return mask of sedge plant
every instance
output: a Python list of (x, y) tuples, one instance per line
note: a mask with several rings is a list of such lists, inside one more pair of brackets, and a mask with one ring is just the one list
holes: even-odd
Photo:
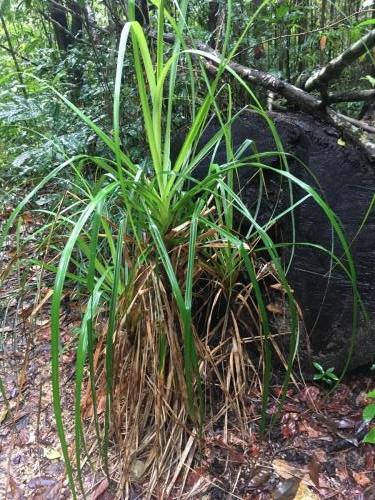
[[(58, 433), (73, 497), (77, 497), (79, 488), (84, 496), (81, 459), (88, 449), (87, 441), (95, 436), (105, 472), (110, 476), (114, 473), (109, 459), (111, 444), (115, 440), (120, 457), (117, 475), (121, 490), (126, 494), (132, 482), (147, 482), (147, 496), (156, 491), (168, 497), (179, 477), (186, 477), (185, 464), (191, 464), (205, 424), (219, 422), (227, 428), (229, 415), (234, 415), (245, 430), (246, 412), (245, 393), (250, 380), (257, 380), (262, 393), (261, 428), (265, 429), (272, 368), (272, 338), (270, 321), (260, 281), (272, 273), (282, 285), (289, 311), (291, 330), (282, 395), (286, 392), (298, 346), (298, 320), (297, 309), (284, 267), (269, 231), (282, 215), (293, 217), (293, 210), (310, 197), (323, 209), (345, 254), (345, 263), (327, 250), (336, 264), (341, 266), (353, 284), (353, 293), (357, 296), (355, 269), (341, 226), (335, 215), (315, 190), (289, 172), (287, 158), (274, 125), (257, 100), (252, 90), (229, 65), (255, 19), (251, 19), (243, 34), (230, 50), (231, 1), (228, 5), (226, 33), (221, 57), (186, 46), (184, 33), (187, 29), (187, 0), (176, 6), (177, 20), (169, 13), (163, 0), (155, 1), (157, 16), (155, 51), (134, 17), (134, 0), (129, 0), (129, 21), (124, 24), (119, 44), (113, 103), (113, 130), (108, 134), (63, 95), (54, 90), (56, 96), (92, 130), (108, 149), (108, 157), (82, 155), (68, 159), (44, 178), (13, 212), (2, 233), (1, 244), (23, 208), (49, 181), (68, 169), (73, 172), (72, 189), (76, 193), (71, 203), (57, 219), (68, 235), (57, 263), (46, 263), (43, 267), (55, 273), (51, 313), (51, 347), (53, 400)], [(70, 453), (63, 413), (64, 393), (61, 389), (60, 364), (61, 348), (60, 315), (65, 287), (75, 285), (84, 299), (85, 307), (77, 338), (75, 379), (74, 456)], [(275, 140), (278, 151), (256, 154), (245, 143), (241, 152), (233, 150), (230, 128), (237, 116), (233, 111), (230, 86), (220, 84), (224, 71), (232, 75), (248, 94), (253, 109), (264, 117)], [(281, 214), (275, 214), (265, 225), (257, 221), (258, 203), (253, 211), (244, 204), (234, 186), (238, 170), (246, 168), (259, 180), (259, 197), (264, 195), (262, 174), (269, 170), (282, 178), (290, 188), (290, 207)], [(142, 164), (134, 163), (126, 150), (126, 114), (121, 103), (121, 87), (128, 76), (122, 72), (130, 50), (148, 147)], [(180, 61), (186, 61), (192, 104), (191, 123), (179, 153), (174, 159), (171, 153), (176, 83)], [(240, 294), (245, 302), (260, 342), (259, 366), (255, 366), (244, 345), (232, 301), (244, 276)], [(200, 140), (213, 114), (219, 123), (218, 131), (202, 146)], [(222, 404), (218, 407), (210, 405), (207, 389), (211, 383), (220, 389)], [(207, 176), (201, 180), (194, 179), (194, 169), (206, 158), (210, 160)], [(206, 89), (204, 96), (197, 92), (193, 67), (196, 60)], [(235, 213), (248, 221), (249, 230), (244, 238), (235, 227)], [(217, 65), (217, 74), (212, 80), (206, 75), (202, 58)], [(213, 310), (222, 297), (227, 304), (221, 318), (212, 318)], [(226, 162), (218, 165), (215, 159), (216, 151), (224, 144), (226, 149)], [(164, 38), (167, 28), (173, 31), (174, 43), (171, 50), (166, 50)], [(226, 92), (229, 107), (223, 112), (217, 105), (217, 96)], [(280, 168), (269, 167), (264, 160), (275, 154), (280, 157)], [(203, 323), (197, 320), (196, 307), (207, 312), (208, 320)], [(88, 168), (100, 171), (94, 182), (84, 175)], [(258, 252), (268, 257), (267, 272), (257, 260)], [(292, 187), (297, 186), (304, 196), (294, 201)], [(354, 300), (353, 329), (356, 323), (356, 304)]]

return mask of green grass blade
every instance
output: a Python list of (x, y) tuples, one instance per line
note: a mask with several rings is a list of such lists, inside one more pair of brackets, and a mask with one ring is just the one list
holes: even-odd
[(106, 345), (105, 370), (106, 368), (106, 397), (104, 429), (103, 448), (103, 455), (106, 474), (109, 476), (108, 455), (110, 414), (112, 406), (113, 365), (113, 357), (114, 353), (113, 348), (113, 341), (116, 323), (118, 298), (118, 295), (121, 276), (124, 240), (125, 221), (121, 221), (119, 228), (114, 273), (113, 285), (110, 304)]
[(63, 250), (56, 275), (52, 300), (51, 313), (51, 371), (53, 402), (57, 431), (60, 441), (70, 487), (71, 487), (73, 498), (76, 499), (76, 492), (74, 482), (72, 465), (70, 460), (64, 427), (62, 411), (62, 407), (60, 387), (59, 360), (60, 354), (60, 308), (64, 284), (67, 271), (71, 256), (77, 239), (85, 224), (96, 208), (108, 195), (118, 187), (118, 183), (112, 183), (105, 188), (100, 192), (96, 196), (86, 207), (71, 234)]

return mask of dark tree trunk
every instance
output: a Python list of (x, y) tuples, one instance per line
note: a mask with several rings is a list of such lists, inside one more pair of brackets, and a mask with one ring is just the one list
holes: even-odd
[(145, 27), (149, 26), (149, 12), (148, 7), (147, 0), (138, 0), (135, 5), (135, 15), (136, 21), (138, 21), (139, 22), (141, 26)]
[(49, 0), (49, 13), (53, 26), (54, 33), (56, 42), (60, 52), (66, 52), (70, 43), (72, 42), (71, 35), (69, 30), (67, 13), (65, 8), (61, 2), (61, 0)]
[(219, 10), (220, 5), (218, 1), (210, 1), (209, 4), (209, 10), (207, 24), (207, 28), (210, 34), (209, 45), (210, 47), (215, 48), (216, 46), (217, 36), (216, 38), (217, 25)]
[(71, 11), (71, 28), (70, 30), (72, 38), (75, 40), (82, 38), (83, 32), (84, 9), (80, 6), (78, 2), (74, 1), (69, 2), (69, 7)]

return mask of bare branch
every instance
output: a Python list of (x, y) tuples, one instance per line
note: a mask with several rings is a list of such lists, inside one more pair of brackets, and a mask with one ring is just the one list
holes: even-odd
[(339, 113), (337, 113), (330, 108), (326, 108), (326, 112), (330, 120), (330, 123), (347, 136), (356, 141), (363, 149), (367, 154), (370, 161), (375, 161), (375, 143), (373, 135), (368, 136), (363, 130), (356, 125), (351, 123), (353, 119), (348, 120), (348, 117)]
[(342, 119), (371, 134), (375, 134), (375, 127), (372, 126), (367, 123), (360, 120), (358, 120), (342, 114), (341, 113), (337, 113), (338, 116)]
[[(231, 62), (228, 66), (245, 80), (261, 86), (282, 96), (288, 101), (297, 106), (302, 110), (307, 112), (323, 120), (332, 125), (347, 137), (357, 142), (365, 151), (371, 161), (375, 161), (375, 145), (371, 137), (367, 139), (364, 129), (369, 126), (357, 120), (355, 124), (352, 119), (338, 113), (329, 107), (323, 106), (322, 101), (316, 97), (301, 89), (272, 75), (259, 70), (241, 65), (237, 63)], [(220, 61), (222, 56), (206, 45), (200, 42), (195, 42), (191, 44), (201, 51), (213, 55)], [(202, 56), (203, 63), (208, 71), (215, 74), (218, 69), (217, 65), (213, 63), (211, 58), (204, 59)], [(166, 42), (174, 43), (174, 36), (170, 34), (165, 34), (164, 38)], [(151, 32), (151, 36), (155, 36), (155, 33)]]
[(317, 88), (325, 88), (330, 81), (338, 78), (343, 70), (359, 57), (375, 46), (375, 29), (373, 29), (358, 41), (346, 50), (340, 55), (332, 60), (323, 68), (309, 78), (305, 85), (305, 90), (310, 91)]
[(329, 93), (326, 102), (328, 104), (332, 103), (345, 102), (355, 102), (370, 101), (375, 99), (375, 89), (368, 90), (350, 91), (334, 93)]
[[(321, 112), (322, 101), (318, 99), (307, 92), (270, 74), (257, 69), (248, 67), (234, 62), (231, 62), (228, 66), (244, 79), (254, 84), (260, 85), (268, 90), (272, 91), (279, 94), (289, 101), (295, 104), (300, 108), (308, 112)], [(212, 49), (207, 45), (200, 42), (195, 42), (191, 44), (196, 48), (212, 55), (220, 61), (221, 55)], [(210, 59), (203, 62), (210, 73), (216, 73), (217, 69), (216, 65)], [(174, 42), (174, 36), (167, 33), (164, 37), (165, 41), (172, 43)], [(151, 32), (151, 37), (156, 35)]]

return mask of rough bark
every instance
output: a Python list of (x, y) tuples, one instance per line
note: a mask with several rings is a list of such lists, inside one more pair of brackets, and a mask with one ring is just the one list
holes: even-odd
[[(326, 369), (332, 366), (339, 371), (344, 368), (353, 346), (352, 356), (348, 367), (353, 369), (375, 361), (375, 304), (373, 298), (375, 278), (375, 210), (371, 211), (362, 230), (358, 233), (364, 217), (371, 204), (375, 188), (375, 171), (361, 150), (352, 142), (342, 145), (335, 129), (304, 113), (286, 114), (272, 113), (272, 117), (282, 141), (285, 151), (302, 160), (303, 165), (290, 156), (289, 165), (290, 172), (317, 190), (341, 220), (352, 253), (358, 276), (358, 285), (362, 300), (368, 315), (368, 320), (361, 313), (358, 328), (352, 336), (353, 302), (352, 286), (349, 279), (339, 266), (333, 266), (329, 254), (305, 244), (321, 245), (342, 259), (343, 249), (322, 209), (310, 197), (294, 210), (296, 235), (295, 242), (305, 245), (296, 244), (288, 279), (302, 312), (301, 332), (307, 332), (303, 339), (302, 359), (304, 368), (308, 370), (313, 360), (319, 361)], [(237, 189), (250, 212), (256, 215), (258, 224), (266, 227), (269, 220), (284, 212), (290, 203), (289, 192), (287, 182), (273, 171), (264, 170), (265, 193), (262, 197), (261, 206), (257, 207), (259, 184), (254, 178), (254, 168), (250, 166), (239, 170)], [(266, 122), (257, 113), (245, 113), (232, 126), (233, 147), (238, 150), (246, 139), (254, 140), (257, 152), (270, 152), (276, 150), (276, 145)], [(271, 233), (275, 243), (292, 244), (293, 236), (290, 216), (283, 216), (273, 228)], [(194, 173), (195, 178), (201, 179), (206, 176), (210, 158), (201, 161)], [(225, 164), (227, 160), (225, 145), (221, 144), (215, 154), (215, 163)], [(212, 124), (206, 130), (201, 140), (201, 145), (208, 142), (217, 129), (217, 124)], [(275, 315), (276, 328), (289, 328), (288, 318)], [(280, 163), (279, 157), (275, 155), (264, 160), (270, 166), (278, 168)], [(235, 220), (244, 236), (248, 228), (238, 213)], [(280, 255), (287, 265), (291, 256), (290, 247), (285, 246)], [(294, 201), (307, 194), (294, 185)], [(178, 151), (178, 140), (174, 144)]]
[(72, 42), (72, 37), (69, 29), (67, 13), (65, 8), (61, 2), (57, 0), (50, 0), (48, 4), (49, 6), (49, 16), (52, 22), (56, 42), (58, 47), (61, 52), (66, 52), (70, 43)]
[(370, 90), (349, 91), (343, 92), (329, 93), (327, 99), (328, 104), (332, 103), (345, 102), (360, 102), (371, 101), (375, 100), (375, 89), (368, 89)]

